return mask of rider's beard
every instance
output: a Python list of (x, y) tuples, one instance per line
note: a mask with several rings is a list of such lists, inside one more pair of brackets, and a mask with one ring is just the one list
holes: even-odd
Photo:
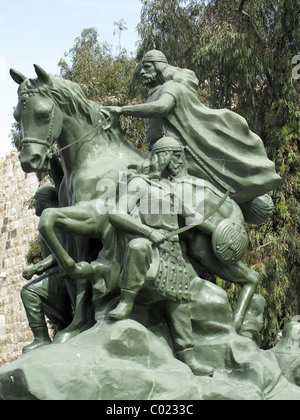
[(154, 75), (144, 75), (143, 78), (143, 83), (147, 86), (152, 87), (156, 84), (157, 80), (157, 76), (156, 74)]
[(172, 152), (166, 151), (162, 152), (158, 153), (160, 154), (154, 153), (152, 156), (150, 164), (150, 173), (149, 175), (150, 179), (161, 179), (165, 171), (169, 164), (170, 160), (172, 156)]
[(155, 161), (151, 161), (150, 166), (150, 171), (149, 175), (150, 179), (160, 179), (161, 175), (161, 171), (160, 173), (158, 162), (156, 158)]
[(168, 169), (169, 174), (173, 177), (176, 177), (177, 176), (179, 172), (180, 166), (176, 167), (173, 167), (169, 165), (167, 169)]

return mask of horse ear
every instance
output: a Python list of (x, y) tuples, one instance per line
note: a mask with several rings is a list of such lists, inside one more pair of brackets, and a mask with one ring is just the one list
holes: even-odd
[(17, 84), (21, 85), (27, 78), (21, 73), (13, 69), (10, 69), (10, 74), (12, 78)]
[(48, 73), (38, 65), (36, 64), (34, 64), (34, 67), (37, 75), (40, 80), (42, 80), (45, 84), (52, 85), (52, 81)]

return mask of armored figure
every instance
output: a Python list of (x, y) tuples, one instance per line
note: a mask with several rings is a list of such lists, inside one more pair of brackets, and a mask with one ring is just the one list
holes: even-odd
[[(176, 176), (182, 161), (182, 148), (176, 140), (165, 136), (155, 144), (152, 153), (152, 161), (149, 175), (139, 174), (131, 176), (128, 182), (128, 208), (118, 207), (118, 212), (109, 216), (111, 223), (118, 229), (141, 236), (129, 241), (127, 257), (125, 261), (125, 268), (120, 284), (122, 292), (120, 306), (110, 314), (112, 318), (119, 319), (125, 318), (131, 311), (135, 297), (145, 282), (145, 277), (154, 257), (153, 244), (157, 251), (156, 255), (159, 259), (159, 271), (154, 283), (155, 288), (163, 295), (175, 301), (190, 301), (190, 287), (185, 262), (183, 258), (178, 235), (170, 237), (167, 236), (178, 227), (178, 215), (176, 209), (176, 193), (169, 188), (170, 184), (162, 181), (164, 175), (171, 179)], [(131, 203), (130, 193), (139, 190), (139, 203)], [(157, 209), (153, 210), (153, 203), (157, 203)], [(163, 212), (163, 207), (169, 210), (169, 212)], [(135, 209), (131, 204), (136, 204)]]
[[(27, 353), (35, 349), (51, 343), (45, 319), (45, 315), (54, 323), (58, 330), (65, 328), (72, 321), (72, 307), (65, 280), (69, 277), (59, 270), (55, 257), (52, 254), (40, 235), (38, 235), (38, 242), (42, 255), (44, 259), (28, 269), (24, 270), (23, 276), (26, 280), (30, 280), (35, 274), (40, 276), (25, 285), (21, 291), (21, 297), (26, 313), (29, 324), (34, 337), (33, 342), (23, 348), (23, 353)], [(41, 216), (42, 212), (47, 208), (58, 207), (58, 199), (56, 189), (50, 185), (44, 185), (37, 190), (35, 194), (35, 211), (37, 216)]]
[[(117, 229), (122, 230), (124, 239), (127, 244), (123, 270), (119, 285), (121, 289), (121, 299), (116, 309), (110, 312), (110, 317), (117, 320), (126, 318), (132, 310), (136, 298), (140, 290), (144, 287), (154, 290), (159, 293), (165, 301), (166, 316), (175, 350), (178, 357), (190, 366), (194, 373), (200, 375), (213, 375), (213, 370), (206, 366), (202, 366), (195, 358), (193, 351), (193, 337), (189, 306), (191, 273), (188, 273), (188, 268), (182, 254), (178, 236), (169, 236), (178, 226), (178, 216), (175, 208), (176, 204), (175, 193), (166, 188), (162, 180), (173, 180), (178, 175), (179, 169), (183, 162), (183, 151), (181, 145), (175, 140), (165, 136), (155, 144), (153, 148), (149, 175), (138, 174), (131, 177), (128, 182), (128, 191), (126, 208), (120, 205), (115, 213), (109, 215), (109, 220)], [(134, 196), (137, 189), (139, 193), (139, 199), (135, 204)], [(153, 212), (153, 202), (158, 206)], [(162, 208), (171, 210), (164, 213)]]

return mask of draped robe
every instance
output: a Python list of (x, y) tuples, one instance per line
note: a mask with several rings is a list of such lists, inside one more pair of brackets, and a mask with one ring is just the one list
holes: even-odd
[(188, 173), (198, 178), (207, 179), (222, 191), (231, 188), (231, 197), (238, 203), (248, 202), (259, 196), (267, 193), (281, 184), (281, 179), (275, 171), (275, 165), (267, 156), (263, 143), (260, 137), (250, 130), (247, 121), (239, 115), (227, 109), (211, 109), (201, 103), (198, 98), (196, 78), (190, 77), (193, 72), (186, 70), (188, 77), (186, 79), (170, 80), (150, 91), (148, 102), (153, 102), (157, 100), (163, 95), (171, 95), (175, 99), (176, 104), (166, 117), (154, 118), (145, 119), (146, 137), (150, 150), (155, 142), (164, 135), (173, 137), (180, 141), (185, 148), (187, 161)]

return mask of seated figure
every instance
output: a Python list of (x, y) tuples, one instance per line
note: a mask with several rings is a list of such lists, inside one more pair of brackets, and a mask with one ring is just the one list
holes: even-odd
[[(190, 292), (186, 263), (183, 257), (178, 235), (176, 231), (179, 227), (179, 216), (191, 221), (191, 215), (196, 219), (188, 229), (196, 227), (214, 240), (217, 235), (218, 228), (225, 218), (234, 214), (237, 228), (235, 233), (236, 243), (229, 244), (229, 253), (232, 258), (236, 246), (239, 251), (234, 260), (241, 258), (246, 249), (247, 237), (243, 227), (243, 216), (235, 202), (225, 195), (217, 204), (210, 213), (210, 217), (204, 218), (204, 201), (207, 196), (208, 182), (203, 183), (202, 188), (198, 192), (201, 196), (198, 203), (200, 208), (192, 208), (192, 203), (183, 201), (186, 197), (183, 188), (194, 182), (187, 177), (184, 167), (185, 157), (182, 147), (178, 141), (169, 137), (162, 137), (153, 147), (150, 163), (146, 170), (146, 174), (136, 174), (129, 179), (126, 191), (127, 195), (125, 202), (121, 197), (114, 213), (109, 215), (110, 222), (118, 229), (127, 232), (129, 239), (133, 233), (136, 237), (128, 241), (127, 250), (123, 272), (120, 283), (121, 293), (121, 300), (119, 306), (109, 315), (115, 319), (124, 319), (130, 314), (136, 297), (143, 286), (154, 255), (155, 250), (160, 259), (160, 267), (156, 285), (161, 293), (178, 301), (189, 300)], [(215, 249), (217, 254), (221, 247), (216, 241)], [(215, 196), (210, 193), (210, 198), (215, 200)], [(157, 203), (157, 208), (153, 208), (153, 204)], [(192, 202), (195, 197), (189, 196)]]

